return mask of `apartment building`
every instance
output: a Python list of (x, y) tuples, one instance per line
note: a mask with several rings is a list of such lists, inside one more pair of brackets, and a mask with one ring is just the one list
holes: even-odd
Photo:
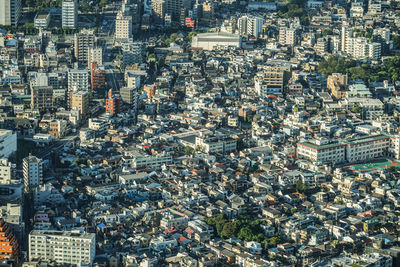
[(39, 109), (40, 111), (44, 111), (53, 108), (53, 88), (50, 86), (39, 86), (37, 87), (33, 87), (31, 91), (31, 108), (34, 109)]
[(143, 49), (141, 43), (127, 42), (122, 44), (122, 50), (123, 62), (124, 66), (127, 66), (135, 64), (140, 64), (142, 61), (142, 55)]
[(160, 169), (164, 164), (167, 165), (174, 163), (171, 155), (167, 153), (163, 153), (156, 155), (148, 155), (143, 153), (137, 152), (134, 153), (130, 153), (131, 161), (131, 167), (135, 169), (139, 169), (149, 167), (147, 168), (156, 169)]
[(94, 32), (91, 30), (83, 30), (79, 33), (75, 34), (74, 39), (75, 37), (74, 44), (74, 53), (76, 60), (80, 62), (81, 63), (87, 63), (89, 60), (89, 55), (90, 49), (94, 48), (96, 38)]
[(23, 173), (25, 189), (27, 190), (38, 186), (42, 184), (43, 182), (43, 161), (40, 159), (34, 156), (31, 155), (23, 159)]
[(4, 185), (7, 184), (11, 184), (11, 180), (14, 178), (14, 174), (16, 167), (16, 165), (9, 162), (7, 158), (0, 158), (0, 184)]
[(329, 143), (329, 140), (321, 141), (316, 141), (315, 143), (307, 142), (297, 143), (297, 154), (299, 158), (304, 158), (314, 162), (324, 163), (325, 162), (340, 163), (347, 162), (351, 163), (389, 156), (393, 156), (399, 159), (399, 148), (400, 141), (399, 137), (390, 136), (381, 134), (382, 135), (365, 136), (352, 139), (342, 140), (338, 142)]
[(39, 258), (55, 261), (57, 264), (78, 265), (84, 264), (88, 265), (92, 265), (95, 255), (95, 233), (90, 233), (75, 231), (56, 231), (34, 230), (29, 235), (29, 260), (33, 260)]
[(70, 69), (68, 72), (68, 91), (81, 91), (79, 90), (87, 91), (89, 88), (89, 74), (87, 70)]
[(102, 66), (99, 67), (97, 63), (92, 61), (90, 69), (90, 74), (91, 90), (94, 91), (100, 90), (105, 88), (106, 82), (106, 72), (104, 67)]
[(270, 94), (282, 94), (285, 86), (286, 86), (288, 81), (290, 77), (290, 67), (280, 66), (266, 66), (263, 71), (258, 73), (254, 78), (255, 84), (255, 90), (258, 95), (262, 96), (266, 96)]
[(298, 29), (296, 28), (280, 27), (279, 30), (279, 41), (278, 39), (279, 44), (284, 45), (293, 45), (297, 44), (298, 38)]
[(260, 37), (258, 36), (262, 33), (263, 19), (260, 17), (259, 17), (247, 15), (239, 18), (238, 20), (237, 27), (238, 25), (239, 34), (245, 36), (251, 36)]
[(81, 115), (84, 116), (89, 112), (89, 93), (86, 91), (77, 91), (71, 93), (71, 97), (70, 108), (79, 110)]
[(78, 8), (78, 4), (77, 0), (63, 0), (62, 5), (62, 27), (65, 28), (76, 28), (77, 26)]
[(115, 38), (118, 40), (128, 40), (132, 38), (133, 37), (132, 32), (132, 17), (130, 16), (125, 16), (124, 14), (120, 13), (118, 13), (115, 24)]
[(220, 153), (224, 154), (226, 153), (235, 152), (237, 148), (237, 141), (233, 139), (228, 138), (224, 139), (219, 139), (215, 136), (197, 136), (196, 138), (195, 145), (201, 147), (202, 150), (207, 153)]
[(4, 261), (2, 260), (10, 259), (14, 260), (15, 265), (12, 266), (18, 266), (19, 260), (18, 262), (19, 252), (19, 248), (18, 241), (16, 236), (13, 232), (10, 227), (5, 221), (2, 217), (0, 220), (0, 248), (1, 246), (0, 260)]

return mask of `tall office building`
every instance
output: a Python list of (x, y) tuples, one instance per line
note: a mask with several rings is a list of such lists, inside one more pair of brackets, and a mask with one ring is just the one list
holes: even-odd
[(77, 0), (63, 0), (62, 5), (62, 27), (65, 28), (77, 28), (78, 12), (78, 4)]
[(25, 189), (28, 191), (28, 190), (38, 186), (42, 184), (43, 182), (43, 161), (35, 156), (29, 155), (29, 156), (23, 159), (23, 173)]
[(132, 39), (132, 17), (130, 16), (126, 16), (121, 13), (118, 13), (115, 24), (115, 38), (118, 40), (129, 40), (131, 37)]
[(65, 264), (69, 266), (79, 266), (82, 264), (90, 266), (93, 262), (95, 255), (95, 234), (75, 231), (55, 231), (33, 230), (29, 235), (29, 261), (39, 258), (46, 260), (52, 260), (61, 265)]
[(95, 41), (95, 35), (93, 31), (89, 30), (82, 30), (79, 34), (75, 34), (74, 47), (74, 55), (78, 62), (83, 63), (87, 63), (89, 60), (89, 51), (94, 47)]
[(17, 26), (22, 12), (22, 1), (20, 0), (0, 0), (0, 25), (8, 25)]

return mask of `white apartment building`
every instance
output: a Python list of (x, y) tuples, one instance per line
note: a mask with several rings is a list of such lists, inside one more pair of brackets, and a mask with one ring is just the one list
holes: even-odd
[(226, 153), (235, 152), (237, 148), (237, 142), (236, 140), (227, 138), (228, 139), (219, 139), (215, 136), (207, 137), (200, 136), (200, 137), (196, 136), (195, 146), (200, 146), (204, 152), (209, 153), (220, 153), (224, 154)]
[(372, 42), (368, 39), (364, 37), (353, 37), (353, 29), (343, 25), (341, 35), (341, 40), (342, 52), (349, 54), (354, 58), (359, 59), (364, 59), (368, 58), (373, 60), (377, 60), (381, 58), (382, 51), (381, 50), (381, 44), (376, 42)]
[(69, 92), (74, 91), (88, 91), (89, 87), (89, 74), (87, 70), (83, 70), (71, 69), (68, 72), (68, 90)]
[(78, 7), (78, 3), (77, 0), (63, 0), (62, 5), (62, 27), (65, 28), (77, 28)]
[(35, 17), (34, 22), (34, 27), (39, 29), (40, 28), (44, 29), (48, 28), (50, 21), (50, 13), (42, 12), (44, 13), (39, 12)]
[(17, 135), (10, 130), (0, 129), (0, 157), (3, 158), (7, 158), (17, 150)]
[(260, 37), (258, 36), (262, 33), (263, 19), (260, 17), (253, 16), (249, 16), (245, 15), (247, 16), (243, 16), (238, 19), (238, 26), (239, 34), (242, 35), (249, 36), (247, 35), (252, 35), (256, 37)]
[(23, 173), (25, 189), (27, 190), (38, 186), (42, 184), (43, 182), (43, 161), (40, 159), (34, 156), (29, 156), (23, 159)]
[(330, 143), (326, 142), (322, 143), (318, 143), (305, 142), (297, 144), (297, 154), (300, 158), (304, 158), (314, 162), (322, 163), (327, 162), (337, 163), (350, 162), (348, 163), (363, 161), (388, 156), (390, 155), (396, 158), (400, 158), (400, 137), (385, 135), (381, 134), (379, 135), (365, 136), (357, 138), (344, 140), (340, 142)]
[(132, 30), (132, 17), (130, 16), (126, 16), (121, 13), (118, 13), (115, 24), (115, 39), (118, 40), (128, 40), (132, 38), (133, 37)]
[(10, 162), (9, 162), (7, 158), (1, 158), (0, 161), (0, 184), (4, 185), (7, 184), (11, 184), (11, 180), (13, 179), (13, 173), (15, 169), (15, 165)]
[(104, 132), (107, 128), (109, 126), (109, 122), (107, 120), (99, 118), (89, 118), (88, 127), (91, 130), (100, 132)]
[(134, 153), (131, 155), (132, 159), (132, 163), (131, 167), (135, 169), (138, 169), (148, 167), (152, 169), (160, 169), (164, 164), (167, 165), (172, 164), (173, 160), (171, 155), (167, 153), (164, 153), (156, 155), (150, 155), (139, 153)]
[(293, 28), (281, 27), (279, 29), (279, 43), (282, 45), (295, 45), (297, 42), (297, 38), (298, 32), (297, 28)]
[(78, 265), (83, 264), (92, 265), (95, 255), (95, 234), (76, 231), (62, 231), (40, 230), (33, 230), (29, 235), (29, 261), (39, 258), (47, 260), (52, 260), (59, 264)]

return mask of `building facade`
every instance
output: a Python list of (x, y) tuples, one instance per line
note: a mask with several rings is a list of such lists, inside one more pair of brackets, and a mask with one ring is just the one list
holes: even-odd
[(43, 160), (31, 155), (23, 159), (23, 173), (25, 189), (28, 190), (38, 186), (42, 184), (43, 182)]
[(33, 230), (29, 235), (29, 260), (40, 258), (43, 259), (52, 260), (59, 264), (78, 265), (83, 264), (92, 265), (95, 255), (95, 234), (91, 233), (84, 233), (72, 231), (55, 231)]
[(62, 27), (65, 28), (77, 28), (78, 7), (78, 3), (77, 0), (63, 0), (62, 5)]
[(6, 25), (17, 26), (21, 16), (22, 12), (22, 1), (20, 0), (1, 0), (0, 3), (0, 25)]

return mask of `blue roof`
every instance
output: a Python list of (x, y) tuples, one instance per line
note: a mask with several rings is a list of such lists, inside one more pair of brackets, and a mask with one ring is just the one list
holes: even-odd
[(97, 228), (101, 229), (102, 228), (106, 225), (103, 223), (101, 223), (97, 225)]

